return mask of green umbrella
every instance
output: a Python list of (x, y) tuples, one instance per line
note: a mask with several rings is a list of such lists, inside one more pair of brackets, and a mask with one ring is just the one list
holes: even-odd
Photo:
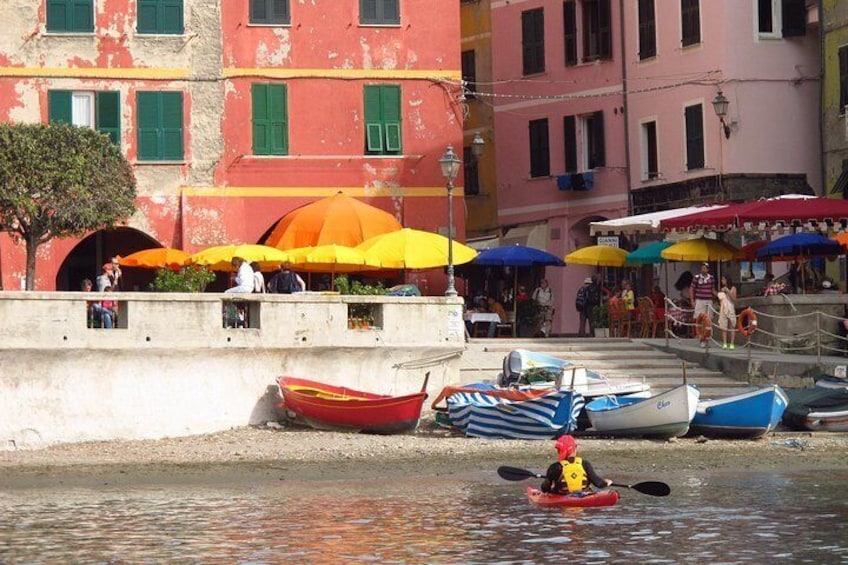
[(640, 247), (636, 250), (629, 253), (626, 257), (625, 262), (632, 265), (636, 264), (639, 265), (665, 263), (666, 259), (661, 256), (661, 252), (673, 243), (664, 241), (649, 243)]

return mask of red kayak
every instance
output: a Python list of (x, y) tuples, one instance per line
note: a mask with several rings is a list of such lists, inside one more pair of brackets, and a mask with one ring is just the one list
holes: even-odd
[(605, 490), (584, 494), (576, 494), (562, 495), (543, 493), (538, 489), (528, 486), (525, 490), (530, 501), (540, 506), (547, 507), (595, 507), (614, 506), (620, 497), (618, 492), (614, 490)]

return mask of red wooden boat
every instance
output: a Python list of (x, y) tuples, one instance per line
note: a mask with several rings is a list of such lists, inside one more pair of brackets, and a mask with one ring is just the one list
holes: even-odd
[(403, 396), (393, 396), (379, 395), (331, 385), (305, 379), (284, 376), (276, 379), (284, 400), (277, 407), (284, 410), (286, 414), (316, 429), (331, 430), (354, 431), (382, 434), (391, 434), (409, 432), (417, 427), (424, 402), (427, 398), (426, 389), (429, 372), (420, 392)]
[(585, 494), (579, 494), (561, 495), (545, 493), (528, 485), (526, 489), (528, 499), (539, 506), (550, 507), (597, 507), (612, 506), (618, 501), (620, 496), (618, 492), (613, 490), (603, 490)]

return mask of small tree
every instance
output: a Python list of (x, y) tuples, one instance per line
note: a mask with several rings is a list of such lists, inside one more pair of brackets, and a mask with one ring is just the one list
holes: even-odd
[(193, 266), (183, 267), (178, 271), (162, 268), (157, 270), (155, 279), (150, 285), (150, 289), (155, 292), (203, 292), (210, 282), (215, 281), (215, 274), (211, 272), (204, 266)]
[(128, 218), (135, 210), (136, 184), (131, 166), (108, 137), (91, 129), (64, 124), (8, 124), (0, 124), (0, 230), (7, 232), (16, 240), (24, 240), (26, 247), (26, 290), (34, 290), (37, 247), (55, 238), (79, 237), (88, 232), (114, 226), (118, 221)]

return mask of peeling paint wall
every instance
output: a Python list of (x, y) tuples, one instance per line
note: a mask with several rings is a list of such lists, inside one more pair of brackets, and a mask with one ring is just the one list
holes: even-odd
[[(120, 91), (121, 109), (121, 147), (134, 166), (139, 192), (138, 210), (128, 224), (163, 244), (193, 250), (220, 243), (255, 242), (289, 210), (341, 189), (395, 214), (406, 226), (444, 232), (446, 223), (444, 182), (437, 161), (448, 144), (461, 147), (462, 125), (456, 102), (459, 73), (459, 10), (455, 0), (403, 1), (400, 26), (360, 26), (359, 0), (291, 1), (292, 25), (259, 27), (248, 22), (248, 0), (185, 0), (183, 35), (144, 35), (136, 32), (136, 0), (96, 0), (93, 33), (47, 34), (45, 0), (2, 0), (0, 8), (0, 120), (33, 122), (48, 121), (48, 90)], [(157, 163), (137, 161), (136, 93), (150, 90), (183, 92), (184, 162)], [(276, 159), (252, 156), (251, 87), (254, 82), (285, 82), (288, 86), (290, 155)], [(364, 156), (363, 85), (375, 83), (401, 84), (403, 155), (398, 157)], [(39, 255), (37, 289), (51, 290), (61, 265), (78, 240), (45, 247)], [(5, 286), (16, 288), (14, 274), (24, 269), (24, 250), (7, 238), (0, 238), (0, 275)], [(464, 235), (464, 212), (460, 197), (455, 200), (455, 232)]]

